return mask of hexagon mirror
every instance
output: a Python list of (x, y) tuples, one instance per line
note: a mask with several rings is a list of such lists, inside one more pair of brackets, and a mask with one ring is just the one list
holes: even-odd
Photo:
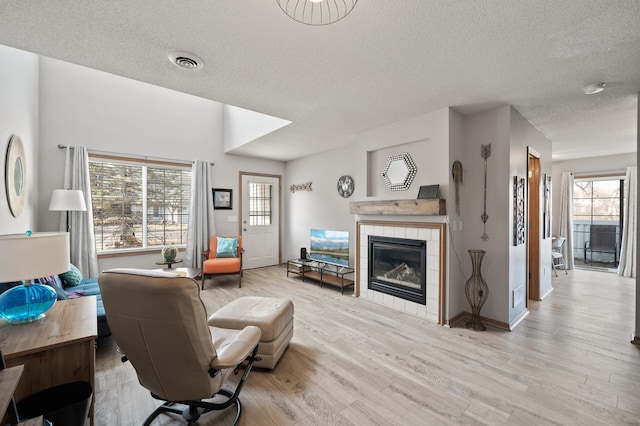
[(398, 154), (394, 154), (389, 157), (383, 169), (382, 176), (388, 189), (392, 191), (401, 191), (409, 189), (414, 178), (417, 172), (417, 168), (409, 153), (400, 153)]

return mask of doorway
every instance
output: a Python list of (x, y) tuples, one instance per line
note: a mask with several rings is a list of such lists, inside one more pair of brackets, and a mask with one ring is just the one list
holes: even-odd
[(578, 268), (589, 268), (612, 272), (616, 272), (620, 258), (624, 204), (624, 175), (611, 174), (600, 176), (580, 176), (574, 178), (573, 199), (573, 251), (574, 265)]
[(245, 172), (240, 172), (239, 180), (240, 195), (239, 193), (241, 218), (239, 233), (243, 238), (243, 269), (252, 269), (261, 267), (277, 265), (281, 263), (280, 211), (281, 201), (281, 175), (256, 174)]
[(528, 148), (528, 160), (527, 185), (528, 189), (527, 198), (528, 235), (527, 252), (527, 288), (528, 300), (541, 300), (540, 289), (540, 203), (540, 181), (541, 176), (540, 159), (540, 154), (531, 148)]

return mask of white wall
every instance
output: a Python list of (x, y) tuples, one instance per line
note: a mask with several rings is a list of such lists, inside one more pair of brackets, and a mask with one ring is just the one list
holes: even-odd
[[(356, 144), (287, 162), (285, 188), (288, 220), (286, 224), (287, 248), (285, 258), (298, 258), (300, 247), (308, 247), (310, 227), (351, 231), (350, 265), (355, 266), (355, 215), (349, 214), (349, 202), (354, 201), (381, 199), (416, 199), (420, 185), (440, 184), (443, 197), (448, 197), (448, 107), (435, 112), (422, 115), (356, 134)], [(390, 191), (383, 185), (382, 168), (389, 153), (410, 152), (418, 170), (413, 183), (408, 191)], [(355, 180), (354, 194), (346, 200), (337, 193), (337, 181), (341, 175), (349, 175)], [(309, 182), (313, 182), (311, 191), (289, 192), (289, 185)], [(415, 221), (420, 219), (405, 217), (385, 217), (384, 219)], [(367, 196), (367, 186), (374, 188), (375, 195)], [(369, 179), (376, 179), (376, 184), (370, 184)]]
[[(471, 261), (466, 251), (470, 249), (486, 250), (482, 266), (482, 274), (489, 287), (489, 296), (481, 312), (482, 316), (505, 322), (509, 320), (509, 246), (511, 232), (509, 228), (510, 170), (510, 106), (505, 106), (466, 116), (464, 122), (464, 139), (465, 147), (462, 160), (464, 171), (464, 197), (461, 201), (462, 207), (464, 249), (461, 253), (462, 269), (468, 278), (471, 273)], [(486, 211), (488, 218), (486, 225), (487, 241), (483, 241), (481, 237), (485, 229), (481, 217), (484, 210), (484, 161), (481, 155), (481, 145), (492, 144), (491, 156), (487, 159), (487, 174)], [(465, 309), (470, 310), (465, 302)]]
[[(462, 204), (466, 194), (464, 182), (465, 177), (463, 163), (463, 182), (459, 185), (460, 215), (457, 215), (455, 203), (456, 191), (452, 173), (450, 168), (448, 175), (449, 179), (449, 194), (447, 202), (447, 212), (449, 220), (447, 227), (448, 234), (447, 245), (447, 267), (448, 283), (446, 297), (448, 301), (447, 306), (447, 318), (451, 318), (457, 314), (468, 309), (464, 291), (464, 287), (466, 280), (470, 274), (462, 269), (462, 263), (458, 264), (458, 259), (467, 261), (468, 255), (465, 249), (463, 236), (464, 224), (462, 218), (463, 209)], [(463, 161), (465, 148), (464, 135), (464, 116), (450, 108), (449, 113), (449, 163), (451, 169), (454, 161)]]
[[(638, 285), (638, 281), (636, 276), (636, 300), (635, 321), (634, 336), (635, 334), (636, 343), (640, 343), (640, 288)], [(640, 145), (640, 93), (638, 93), (638, 100), (637, 105), (639, 105), (637, 112), (637, 146)], [(636, 252), (636, 268), (640, 262), (640, 253)], [(637, 228), (636, 242), (640, 240), (640, 229)], [(636, 152), (636, 165), (640, 156), (638, 152)], [(636, 222), (637, 224), (637, 217)]]
[[(298, 258), (301, 246), (309, 249), (310, 229), (324, 229), (350, 232), (350, 266), (355, 266), (355, 229), (352, 215), (349, 214), (349, 202), (353, 200), (354, 196), (346, 199), (340, 196), (337, 191), (337, 181), (341, 175), (350, 175), (355, 181), (355, 191), (360, 190), (364, 182), (356, 171), (354, 166), (356, 155), (356, 149), (354, 145), (287, 162), (283, 190), (283, 195), (287, 219), (284, 223), (287, 251), (284, 251), (283, 261), (293, 258)], [(311, 191), (297, 191), (293, 194), (290, 190), (291, 185), (308, 183), (312, 182)]]
[[(464, 176), (462, 210), (464, 251), (471, 249), (485, 250), (482, 273), (489, 287), (489, 296), (480, 314), (506, 324), (511, 324), (526, 311), (527, 244), (513, 246), (513, 176), (527, 177), (527, 147), (531, 146), (541, 154), (541, 173), (551, 173), (551, 143), (512, 107), (504, 106), (464, 117), (464, 147), (463, 156)], [(540, 290), (543, 295), (551, 289), (550, 263), (551, 239), (541, 240), (540, 249)], [(483, 241), (481, 237), (485, 229), (482, 222), (484, 195), (484, 161), (481, 155), (481, 145), (492, 144), (491, 156), (487, 159), (486, 230), (489, 240)], [(463, 270), (468, 276), (472, 270), (469, 256), (461, 256)], [(514, 303), (515, 292), (524, 291), (524, 296), (519, 303)]]
[[(0, 234), (22, 233), (29, 229), (40, 232), (36, 225), (38, 189), (38, 172), (37, 153), (39, 142), (38, 119), (38, 56), (30, 53), (0, 45), (0, 150), (2, 154), (0, 180)], [(7, 201), (5, 189), (5, 158), (10, 137), (15, 134), (21, 138), (25, 150), (26, 184), (26, 195), (25, 204), (21, 214), (16, 218), (11, 214)]]
[[(540, 174), (545, 175), (551, 174), (552, 164), (552, 145), (550, 141), (524, 118), (520, 114), (517, 110), (512, 107), (510, 112), (511, 120), (511, 159), (510, 164), (511, 174), (510, 179), (514, 176), (527, 177), (528, 147), (532, 148), (540, 154)], [(513, 321), (526, 309), (527, 259), (527, 245), (514, 246), (510, 241), (510, 285), (509, 289), (510, 299), (510, 307), (509, 323)], [(544, 238), (543, 231), (543, 226), (540, 226), (540, 235), (539, 254), (540, 258), (538, 275), (539, 279), (539, 293), (542, 298), (552, 290), (551, 265), (552, 238)], [(513, 188), (511, 179), (510, 183), (511, 188), (509, 206), (510, 210), (509, 217), (509, 229), (513, 230)], [(540, 224), (543, 225), (544, 213), (544, 195), (541, 189), (539, 201), (540, 211), (538, 219)], [(524, 300), (520, 304), (514, 303), (515, 291), (525, 288)]]
[[(216, 163), (212, 169), (214, 186), (234, 189), (233, 210), (216, 210), (216, 225), (218, 233), (233, 234), (238, 233), (238, 223), (228, 221), (228, 216), (238, 216), (238, 171), (275, 174), (284, 174), (284, 163), (280, 162), (227, 155), (223, 151), (223, 106), (216, 102), (49, 58), (41, 58), (40, 77), (40, 124), (41, 142), (38, 156), (41, 172), (39, 180), (38, 225), (45, 230), (56, 230), (60, 214), (47, 211), (52, 190), (63, 186), (64, 151), (57, 148), (58, 144), (71, 145), (80, 144), (93, 151), (172, 160), (190, 161), (200, 159)], [(151, 267), (158, 254), (99, 259), (101, 269), (117, 266)]]
[(224, 151), (229, 152), (236, 148), (274, 131), (291, 123), (290, 121), (237, 107), (225, 105), (223, 114), (224, 128)]
[[(449, 135), (449, 108), (444, 108), (439, 110), (362, 132), (356, 135), (358, 154), (353, 160), (358, 162), (360, 166), (359, 171), (365, 173), (360, 180), (363, 181), (354, 195), (356, 200), (364, 200), (413, 199), (417, 198), (419, 187), (423, 185), (439, 184), (442, 198), (448, 199), (449, 183), (448, 175)], [(411, 187), (405, 191), (391, 191), (385, 186), (381, 173), (389, 155), (407, 151), (411, 156), (417, 167), (417, 172)]]

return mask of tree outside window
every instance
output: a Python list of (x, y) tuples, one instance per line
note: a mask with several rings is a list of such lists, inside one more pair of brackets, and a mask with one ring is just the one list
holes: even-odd
[(97, 252), (117, 250), (159, 247), (169, 244), (174, 245), (185, 245), (186, 241), (189, 208), (191, 168), (150, 164), (149, 165), (125, 161), (119, 162), (90, 159), (89, 166)]

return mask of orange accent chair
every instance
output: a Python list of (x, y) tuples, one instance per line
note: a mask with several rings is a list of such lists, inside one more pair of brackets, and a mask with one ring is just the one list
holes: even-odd
[(224, 237), (220, 238), (237, 238), (237, 253), (236, 257), (221, 257), (218, 251), (218, 236), (211, 236), (210, 241), (209, 250), (202, 254), (203, 258), (201, 276), (201, 286), (204, 291), (205, 278), (215, 275), (238, 275), (238, 281), (239, 289), (241, 286), (241, 279), (243, 274), (242, 267), (242, 255), (244, 250), (242, 248), (242, 236)]

